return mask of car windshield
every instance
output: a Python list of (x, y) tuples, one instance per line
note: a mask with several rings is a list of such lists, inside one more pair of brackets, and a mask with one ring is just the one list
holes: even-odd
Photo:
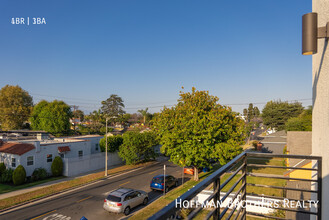
[(162, 183), (163, 181), (163, 177), (155, 177), (155, 179), (154, 177), (152, 181), (156, 183)]
[(122, 200), (120, 199), (122, 198), (118, 197), (112, 195), (108, 195), (107, 200), (115, 202), (119, 202)]

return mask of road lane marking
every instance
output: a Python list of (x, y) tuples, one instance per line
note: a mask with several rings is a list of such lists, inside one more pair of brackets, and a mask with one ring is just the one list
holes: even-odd
[(130, 181), (128, 181), (119, 185), (120, 186), (130, 183)]
[(94, 196), (90, 196), (88, 197), (87, 197), (76, 202), (77, 203), (81, 202), (90, 198)]
[(36, 219), (44, 216), (54, 212), (58, 210), (54, 210), (52, 211), (51, 211), (42, 215), (36, 217), (31, 219), (31, 220), (35, 220)]
[(154, 172), (150, 172), (149, 174), (152, 174), (158, 171), (152, 171)]

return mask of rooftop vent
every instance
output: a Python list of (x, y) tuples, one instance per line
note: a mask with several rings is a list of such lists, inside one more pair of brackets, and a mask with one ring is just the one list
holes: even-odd
[(46, 133), (38, 133), (37, 136), (37, 140), (41, 141), (50, 139), (48, 134)]

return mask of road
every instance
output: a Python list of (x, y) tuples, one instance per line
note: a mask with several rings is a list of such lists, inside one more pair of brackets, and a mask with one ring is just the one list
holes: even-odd
[[(153, 176), (163, 173), (163, 165), (166, 164), (166, 173), (175, 176), (181, 183), (182, 168), (178, 167), (170, 162), (166, 161), (164, 162), (159, 162), (154, 165), (134, 171), (130, 173), (117, 176), (102, 180), (96, 183), (58, 197), (38, 202), (5, 214), (0, 214), (0, 220), (8, 219), (13, 220), (17, 219), (48, 220), (70, 220), (80, 219), (83, 215), (89, 220), (118, 219), (126, 217), (122, 214), (109, 213), (103, 209), (103, 202), (108, 192), (120, 187), (125, 187), (143, 190), (149, 193), (150, 203), (163, 194), (160, 192), (152, 192), (148, 187)], [(144, 206), (139, 206), (131, 211), (135, 212)]]

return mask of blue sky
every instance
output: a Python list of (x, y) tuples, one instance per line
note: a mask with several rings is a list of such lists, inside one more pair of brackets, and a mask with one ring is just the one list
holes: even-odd
[[(35, 103), (42, 99), (50, 100), (57, 99), (63, 100), (72, 105), (78, 105), (80, 109), (88, 112), (100, 108), (100, 101), (107, 99), (112, 94), (117, 94), (123, 98), (128, 112), (148, 107), (150, 112), (156, 112), (160, 110), (159, 106), (175, 104), (182, 86), (189, 92), (193, 86), (200, 90), (209, 90), (210, 94), (218, 96), (221, 104), (231, 104), (233, 110), (241, 112), (252, 101), (261, 109), (266, 102), (273, 99), (290, 100), (302, 100), (304, 106), (311, 105), (312, 89), (311, 56), (301, 56), (301, 15), (312, 11), (311, 0), (202, 0), (114, 0), (95, 1), (67, 0), (49, 1), (1, 0), (0, 5), (0, 88), (7, 84), (20, 86), (32, 95)], [(38, 17), (45, 18), (47, 25), (13, 25), (10, 20), (14, 17)]]

